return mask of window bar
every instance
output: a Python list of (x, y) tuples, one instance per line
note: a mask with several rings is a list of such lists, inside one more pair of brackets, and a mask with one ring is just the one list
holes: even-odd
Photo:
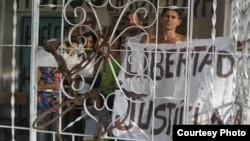
[(30, 139), (31, 141), (37, 138), (36, 131), (36, 130), (32, 128), (33, 121), (34, 121), (37, 116), (37, 105), (36, 98), (37, 100), (36, 83), (36, 69), (37, 71), (36, 64), (36, 50), (38, 46), (39, 22), (39, 8), (40, 0), (33, 0), (32, 3), (32, 11), (31, 36), (31, 55), (30, 74), (30, 113)]
[(213, 0), (212, 5), (213, 12), (212, 15), (212, 28), (211, 35), (213, 51), (212, 52), (212, 62), (211, 73), (210, 92), (208, 96), (208, 100), (209, 104), (208, 102), (209, 107), (208, 118), (209, 116), (208, 120), (208, 124), (212, 124), (210, 118), (211, 118), (214, 111), (212, 103), (213, 95), (214, 76), (215, 78), (216, 76), (215, 72), (216, 66), (216, 61), (215, 48), (216, 32), (216, 26), (215, 28), (217, 19), (216, 11), (217, 7), (217, 0)]
[[(235, 47), (237, 44), (238, 39), (239, 41), (239, 23), (240, 15), (239, 11), (240, 7), (240, 3), (239, 0), (234, 0), (233, 3), (233, 12), (232, 19), (233, 17), (232, 30), (232, 35), (235, 42)], [(240, 74), (239, 67), (236, 62), (235, 66), (236, 64), (236, 76), (237, 78)], [(238, 95), (240, 91), (238, 87), (236, 87), (236, 90), (234, 92), (235, 98), (237, 94)], [(235, 55), (238, 53), (236, 51), (234, 55), (236, 61), (239, 61), (239, 56)], [(232, 114), (231, 112), (232, 117), (235, 117), (233, 116), (236, 109), (235, 105), (233, 105), (233, 109)], [(240, 86), (241, 85), (239, 81), (235, 80), (236, 84), (236, 86)], [(234, 121), (232, 118), (232, 121), (230, 122), (234, 123)], [(236, 48), (235, 50), (237, 50)]]
[(15, 126), (14, 128), (15, 124), (15, 82), (16, 84), (15, 80), (15, 76), (16, 70), (15, 72), (16, 62), (16, 56), (15, 58), (16, 50), (16, 32), (17, 16), (17, 4), (16, 0), (14, 0), (13, 7), (13, 13), (14, 11), (13, 20), (13, 28), (12, 35), (13, 39), (12, 44), (13, 44), (12, 49), (12, 69), (11, 76), (12, 80), (11, 87), (11, 125), (12, 141), (15, 141)]

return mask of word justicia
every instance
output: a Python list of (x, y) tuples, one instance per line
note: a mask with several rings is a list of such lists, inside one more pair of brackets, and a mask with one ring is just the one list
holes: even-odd
[[(154, 127), (154, 135), (157, 135), (165, 133), (166, 135), (170, 136), (172, 135), (172, 131), (173, 125), (179, 125), (183, 124), (184, 110), (184, 100), (179, 100), (181, 101), (171, 102), (167, 102), (155, 105), (154, 114), (153, 113), (153, 101), (147, 102), (149, 103), (144, 103), (138, 104), (132, 103), (131, 108), (131, 113), (129, 117), (130, 122), (127, 124), (123, 124), (121, 120), (121, 115), (116, 114), (115, 127), (119, 130), (121, 130), (128, 131), (133, 129), (135, 123), (140, 129), (145, 130), (150, 130), (152, 125), (151, 126), (152, 122), (153, 119), (163, 124)], [(200, 116), (196, 116), (201, 114), (201, 110), (199, 106), (190, 106), (188, 109), (190, 115), (194, 116), (189, 118), (192, 119), (192, 123), (195, 124), (199, 124), (199, 122), (202, 118), (204, 121), (204, 117)], [(222, 123), (221, 114), (220, 116), (217, 110), (213, 113), (212, 112), (212, 117), (211, 117), (206, 120), (211, 120), (212, 124), (217, 122), (220, 124), (224, 124)], [(133, 95), (132, 97), (129, 98), (133, 98)], [(139, 112), (134, 112), (137, 111)]]

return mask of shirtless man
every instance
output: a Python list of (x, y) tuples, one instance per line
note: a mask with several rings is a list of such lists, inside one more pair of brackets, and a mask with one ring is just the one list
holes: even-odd
[(181, 17), (181, 12), (177, 9), (164, 8), (162, 12), (161, 19), (162, 30), (159, 30), (158, 36), (158, 40), (156, 42), (156, 36), (154, 35), (149, 35), (149, 40), (146, 35), (142, 38), (141, 43), (156, 43), (160, 44), (165, 43), (175, 43), (178, 41), (184, 42), (186, 41), (186, 37), (178, 33), (176, 33), (176, 29), (181, 23), (182, 22)]

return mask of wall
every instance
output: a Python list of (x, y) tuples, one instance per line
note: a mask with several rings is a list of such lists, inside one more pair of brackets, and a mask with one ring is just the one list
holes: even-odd
[[(193, 38), (211, 38), (212, 23), (211, 19), (212, 15), (212, 6), (213, 0), (193, 0), (194, 4), (193, 11), (194, 15), (193, 22)], [(100, 5), (101, 8), (97, 8), (95, 9), (101, 24), (106, 25), (113, 24), (113, 16), (120, 16), (121, 9), (122, 5), (126, 4), (127, 0), (112, 0), (111, 4), (119, 8), (116, 9), (112, 8), (109, 6), (105, 6), (103, 5), (106, 0), (102, 0), (96, 1), (92, 0), (94, 4)], [(87, 19), (85, 23), (97, 28), (98, 28), (96, 20), (89, 6), (82, 0), (78, 0), (72, 3), (67, 6), (67, 15), (73, 15), (73, 11), (74, 7), (79, 6), (85, 9), (87, 13)], [(225, 0), (217, 1), (217, 5), (216, 14), (217, 15), (216, 30), (217, 36), (222, 36), (223, 34), (224, 14), (225, 6)], [(177, 5), (183, 7), (188, 7), (188, 0), (159, 0), (159, 6), (162, 7), (169, 5)], [(129, 6), (128, 10), (144, 7), (150, 11), (147, 12), (154, 12), (153, 10), (147, 2), (137, 1), (139, 2), (134, 2)], [(47, 15), (55, 13), (60, 13), (62, 7), (46, 8), (41, 5), (41, 15)], [(31, 7), (31, 0), (27, 0), (24, 2), (19, 4), (19, 11), (23, 12), (30, 11)], [(41, 4), (61, 4), (61, 0), (41, 0)], [(79, 22), (83, 16), (83, 11), (82, 13), (79, 8), (76, 13), (80, 14), (76, 18)], [(149, 0), (153, 5), (157, 6), (157, 0)], [(182, 30), (186, 30), (186, 28), (181, 27)], [(123, 20), (119, 24), (123, 25)], [(187, 31), (182, 31), (185, 32)]]
[[(212, 0), (205, 0), (201, 1), (194, 4), (198, 4), (197, 9), (197, 17), (194, 18), (193, 31), (193, 38), (211, 38), (212, 24), (212, 19), (211, 21), (212, 15)], [(216, 27), (215, 25), (216, 31), (216, 36), (223, 36), (224, 20), (225, 1), (223, 0), (219, 0), (218, 2), (217, 0), (216, 18)]]

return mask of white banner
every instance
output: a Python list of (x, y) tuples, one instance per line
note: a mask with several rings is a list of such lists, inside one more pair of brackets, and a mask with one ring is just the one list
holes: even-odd
[[(234, 96), (235, 82), (235, 48), (233, 40), (229, 38), (222, 38), (216, 38), (213, 49), (213, 43), (211, 39), (205, 39), (193, 40), (191, 47), (187, 48), (187, 43), (165, 44), (151, 44), (147, 45), (141, 44), (131, 44), (126, 48), (131, 50), (123, 55), (124, 59), (122, 63), (123, 68), (118, 77), (121, 84), (122, 91), (117, 91), (115, 99), (113, 115), (113, 121), (116, 127), (113, 131), (114, 135), (123, 138), (142, 140), (172, 141), (172, 126), (175, 124), (229, 124), (233, 123), (234, 106), (235, 94)], [(125, 122), (122, 121), (125, 117)], [(129, 107), (129, 113), (127, 111)]]

